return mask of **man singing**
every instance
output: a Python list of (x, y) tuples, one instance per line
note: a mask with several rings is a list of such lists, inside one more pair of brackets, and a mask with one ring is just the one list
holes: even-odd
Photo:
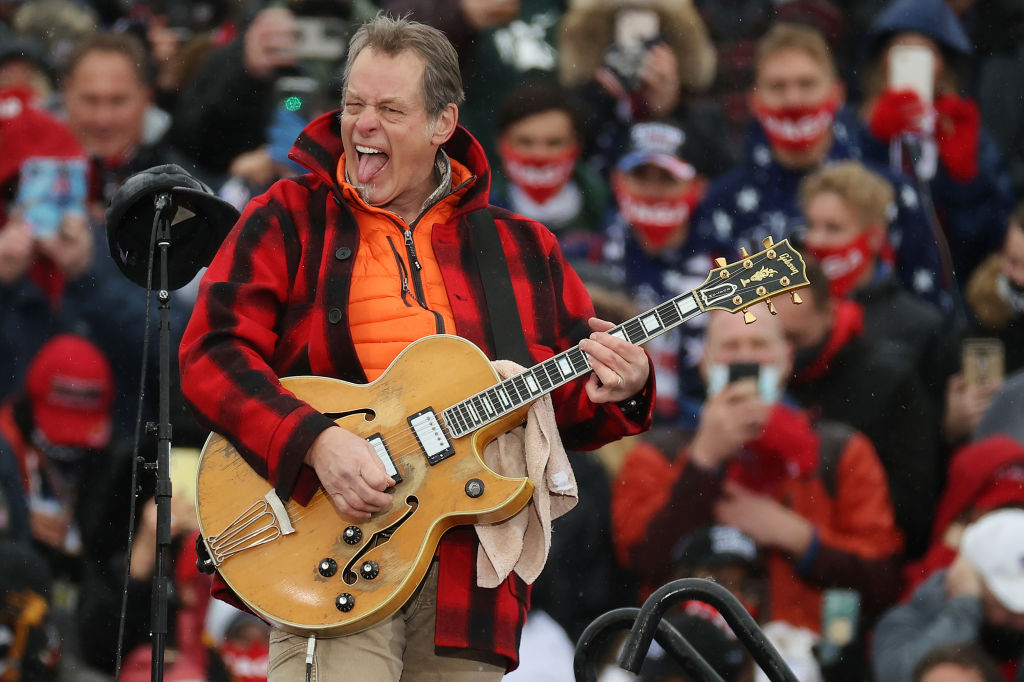
[[(360, 384), (377, 378), (406, 346), (424, 336), (440, 333), (462, 335), (495, 359), (489, 318), (474, 257), (469, 214), (484, 208), (493, 217), (506, 258), (530, 356), (537, 362), (579, 344), (595, 370), (586, 381), (569, 382), (552, 393), (559, 433), (567, 449), (588, 449), (647, 428), (654, 383), (645, 351), (607, 332), (613, 325), (596, 318), (582, 283), (563, 258), (554, 236), (543, 225), (488, 205), (490, 174), (482, 147), (457, 121), (463, 94), (456, 52), (441, 32), (419, 23), (378, 15), (353, 35), (344, 74), (342, 110), (313, 120), (297, 140), (290, 157), (310, 170), (306, 175), (277, 183), (265, 194), (251, 201), (204, 277), (195, 310), (181, 346), (182, 389), (203, 425), (227, 436), (282, 498), (308, 499), (319, 484), (346, 519), (365, 519), (389, 505), (393, 483), (371, 445), (283, 389), (277, 378), (290, 375), (321, 375)], [(517, 643), (528, 603), (528, 587), (514, 572), (496, 590), (477, 587), (475, 571), (476, 538), (471, 528), (460, 527), (443, 536), (436, 560), (414, 597), (392, 617), (358, 634), (317, 641), (313, 665), (318, 679), (419, 680), (498, 680), (518, 663)], [(271, 640), (270, 680), (302, 679), (307, 639), (275, 630)]]

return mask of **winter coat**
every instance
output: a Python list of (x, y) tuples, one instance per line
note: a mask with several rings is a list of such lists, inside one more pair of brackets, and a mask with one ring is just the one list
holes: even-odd
[[(313, 374), (364, 384), (366, 379), (348, 330), (346, 315), (353, 265), (360, 242), (357, 214), (348, 203), (359, 200), (350, 186), (339, 187), (335, 173), (342, 150), (337, 111), (314, 120), (298, 138), (290, 156), (311, 172), (276, 184), (249, 204), (203, 278), (196, 308), (181, 347), (182, 384), (186, 396), (201, 423), (229, 437), (256, 472), (273, 484), (281, 498), (306, 502), (319, 486), (314, 472), (302, 460), (317, 436), (335, 422), (281, 388), (277, 377)], [(506, 255), (529, 352), (536, 362), (569, 348), (590, 332), (585, 322), (593, 311), (584, 286), (562, 257), (555, 238), (544, 226), (499, 209), (491, 209)], [(516, 667), (518, 636), (528, 607), (528, 587), (514, 574), (497, 590), (477, 588), (474, 575), (476, 543), (471, 529), (450, 531), (441, 542), (436, 643), (440, 646), (477, 649), (500, 654)], [(458, 334), (495, 357), (478, 270), (471, 255), (469, 212), (487, 207), (490, 172), (481, 146), (461, 127), (445, 147), (450, 157), (469, 168), (474, 177), (457, 198), (452, 219), (432, 226), (432, 247), (441, 271)], [(582, 382), (570, 382), (552, 393), (561, 435), (567, 449), (589, 449), (646, 427), (630, 420), (614, 405), (595, 405), (588, 400)], [(361, 204), (358, 215), (368, 211), (394, 223), (401, 238), (404, 223), (392, 213)]]

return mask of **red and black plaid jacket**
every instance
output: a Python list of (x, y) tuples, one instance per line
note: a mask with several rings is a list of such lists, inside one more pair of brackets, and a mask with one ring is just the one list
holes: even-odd
[[(203, 425), (228, 437), (256, 471), (273, 483), (282, 499), (307, 500), (316, 491), (317, 477), (302, 460), (318, 434), (335, 423), (283, 389), (277, 377), (310, 374), (366, 383), (346, 322), (349, 283), (359, 241), (358, 226), (334, 176), (342, 148), (336, 112), (314, 120), (298, 138), (290, 156), (312, 172), (276, 183), (267, 193), (252, 200), (222, 246), (201, 283), (199, 298), (180, 347), (183, 393)], [(572, 346), (589, 333), (585, 320), (594, 312), (583, 283), (565, 261), (552, 234), (537, 222), (491, 207), (507, 259), (529, 351), (537, 363)], [(441, 646), (484, 650), (508, 657), (511, 669), (517, 665), (519, 636), (528, 605), (529, 588), (514, 574), (496, 590), (476, 587), (475, 564), (476, 537), (470, 528), (457, 528), (445, 536), (440, 547), (436, 643)], [(432, 226), (432, 241), (459, 335), (472, 341), (493, 359), (482, 287), (469, 241), (468, 212), (488, 206), (490, 173), (482, 147), (461, 127), (444, 147), (450, 157), (463, 163), (475, 176), (448, 223)], [(615, 404), (593, 405), (578, 380), (552, 393), (562, 439), (567, 449), (590, 449), (650, 426), (629, 420)]]

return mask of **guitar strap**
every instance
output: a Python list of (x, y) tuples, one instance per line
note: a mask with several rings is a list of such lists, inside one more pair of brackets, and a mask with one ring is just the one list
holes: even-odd
[(534, 364), (529, 354), (504, 251), (501, 244), (495, 221), (489, 210), (485, 208), (472, 211), (467, 215), (472, 229), (472, 242), (480, 274), (490, 323), (491, 340), (497, 359), (511, 360), (525, 367)]

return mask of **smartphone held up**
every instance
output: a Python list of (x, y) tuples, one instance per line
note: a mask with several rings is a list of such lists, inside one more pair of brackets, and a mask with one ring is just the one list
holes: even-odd
[(23, 220), (31, 226), (35, 238), (47, 238), (55, 236), (59, 231), (61, 222), (68, 213), (84, 214), (86, 209), (87, 189), (87, 169), (85, 161), (77, 158), (71, 159), (44, 157), (27, 158), (21, 166), (15, 206), (20, 212)]

